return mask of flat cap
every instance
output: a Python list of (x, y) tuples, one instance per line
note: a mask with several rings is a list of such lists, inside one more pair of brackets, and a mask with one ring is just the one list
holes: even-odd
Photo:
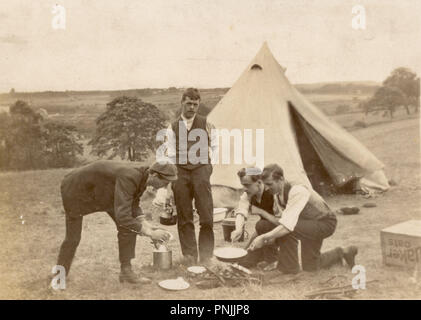
[(149, 169), (150, 171), (158, 173), (161, 177), (169, 181), (173, 181), (177, 180), (177, 169), (175, 165), (170, 163), (154, 162), (150, 167)]

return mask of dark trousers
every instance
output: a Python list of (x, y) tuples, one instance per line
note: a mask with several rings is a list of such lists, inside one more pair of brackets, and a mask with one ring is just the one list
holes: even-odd
[(300, 270), (298, 256), (298, 240), (301, 240), (301, 251), (302, 269), (305, 271), (316, 271), (322, 268), (326, 268), (330, 266), (334, 263), (342, 259), (335, 250), (330, 251), (322, 254), (321, 251), (323, 240), (333, 234), (336, 228), (337, 220), (333, 214), (319, 220), (311, 220), (299, 219), (293, 232), (278, 239), (276, 243), (279, 247), (279, 259), (278, 268), (285, 273), (298, 273)]
[[(322, 268), (327, 268), (342, 259), (336, 250), (329, 251), (322, 254), (320, 250), (324, 239), (332, 235), (336, 228), (337, 221), (335, 216), (333, 215), (319, 220), (309, 220), (299, 219), (293, 232), (277, 239), (273, 245), (267, 245), (259, 249), (253, 251), (249, 251), (247, 256), (239, 263), (246, 267), (253, 267), (260, 261), (272, 262), (278, 259), (278, 268), (285, 273), (298, 273), (300, 270), (298, 255), (298, 240), (301, 240), (301, 257), (303, 270), (308, 271), (316, 271)], [(264, 219), (260, 219), (256, 225), (256, 231), (258, 235), (264, 234), (274, 229), (276, 225)]]
[[(257, 249), (253, 251), (248, 251), (247, 255), (243, 259), (240, 264), (246, 267), (252, 267), (256, 266), (258, 262), (265, 261), (269, 263), (278, 260), (278, 247), (277, 243), (272, 245), (267, 245), (261, 248)], [(261, 235), (270, 231), (277, 226), (271, 222), (267, 220), (262, 218), (256, 223), (255, 228), (257, 235)]]
[[(62, 265), (65, 269), (67, 274), (69, 273), (72, 262), (81, 238), (83, 216), (71, 216), (66, 213), (66, 233), (65, 238), (61, 246), (59, 253), (57, 265)], [(122, 265), (126, 264), (130, 264), (130, 260), (135, 257), (136, 238), (137, 234), (123, 228), (117, 227), (118, 235), (119, 259)], [(108, 213), (112, 219), (116, 222), (114, 212), (111, 211), (106, 213)]]
[(199, 253), (201, 261), (213, 257), (214, 243), (213, 220), (213, 202), (210, 181), (210, 176), (212, 172), (212, 165), (203, 165), (192, 170), (188, 170), (178, 166), (178, 179), (173, 185), (174, 198), (177, 211), (177, 224), (182, 254), (185, 256), (192, 256), (197, 259), (198, 253), (193, 216), (193, 208), (192, 204), (193, 198), (200, 218), (199, 244)]

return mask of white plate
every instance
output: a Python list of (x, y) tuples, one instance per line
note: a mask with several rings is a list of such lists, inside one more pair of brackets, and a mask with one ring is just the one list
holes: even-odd
[(180, 277), (176, 279), (170, 279), (161, 281), (158, 285), (163, 288), (167, 290), (177, 291), (180, 290), (184, 290), (190, 287), (189, 283), (185, 281), (182, 277)]
[(202, 266), (191, 266), (187, 268), (188, 271), (196, 274), (200, 274), (205, 272), (206, 270), (206, 268)]
[(225, 259), (236, 259), (241, 258), (247, 255), (247, 251), (245, 249), (234, 247), (222, 247), (224, 248), (219, 248), (214, 251), (214, 255), (218, 258)]

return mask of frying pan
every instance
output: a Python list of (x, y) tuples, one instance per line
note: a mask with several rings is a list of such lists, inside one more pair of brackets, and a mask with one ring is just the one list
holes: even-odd
[(238, 262), (239, 260), (247, 255), (247, 251), (245, 249), (234, 247), (222, 247), (214, 250), (214, 254), (217, 259), (224, 262)]

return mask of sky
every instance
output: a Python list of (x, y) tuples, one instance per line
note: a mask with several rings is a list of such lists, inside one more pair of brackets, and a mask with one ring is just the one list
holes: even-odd
[[(286, 76), (294, 83), (307, 83), (333, 81), (383, 81), (394, 68), (402, 66), (408, 67), (420, 74), (421, 66), (421, 1), (417, 0), (240, 0), (123, 0), (39, 0), (1, 0), (0, 13), (0, 92), (8, 92), (12, 87), (17, 91), (74, 90), (108, 90), (153, 87), (157, 88), (194, 86), (200, 88), (231, 87), (266, 40), (277, 61), (287, 69)], [(357, 4), (363, 5), (366, 11), (366, 30), (352, 28), (352, 7)], [(62, 5), (66, 11), (66, 29), (52, 29), (52, 9), (55, 4)]]

